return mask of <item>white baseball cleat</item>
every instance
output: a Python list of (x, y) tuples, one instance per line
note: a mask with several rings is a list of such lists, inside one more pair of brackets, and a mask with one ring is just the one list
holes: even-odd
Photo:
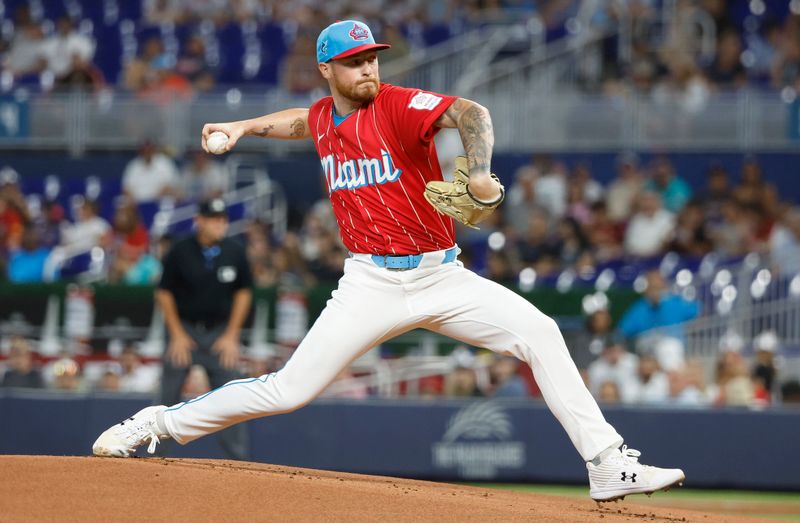
[(102, 433), (94, 443), (92, 449), (94, 455), (110, 457), (130, 457), (136, 450), (140, 446), (149, 440), (148, 453), (153, 454), (160, 439), (168, 439), (168, 435), (162, 433), (158, 428), (155, 414), (167, 408), (162, 405), (146, 407), (127, 419), (118, 424), (114, 425)]
[(679, 469), (666, 469), (644, 465), (638, 462), (640, 451), (624, 447), (609, 455), (598, 466), (590, 462), (587, 465), (590, 484), (590, 497), (594, 500), (600, 502), (619, 500), (628, 495), (644, 493), (649, 495), (656, 491), (667, 490), (674, 485), (681, 485), (685, 479), (685, 473)]

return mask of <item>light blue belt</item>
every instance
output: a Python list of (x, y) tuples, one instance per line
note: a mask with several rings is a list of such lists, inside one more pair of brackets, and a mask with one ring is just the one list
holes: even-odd
[[(377, 266), (383, 268), (404, 270), (417, 268), (423, 259), (424, 254), (416, 255), (388, 255), (384, 256), (378, 255), (372, 255), (372, 260)], [(456, 246), (445, 251), (445, 255), (442, 264), (450, 263), (456, 260), (458, 249)]]

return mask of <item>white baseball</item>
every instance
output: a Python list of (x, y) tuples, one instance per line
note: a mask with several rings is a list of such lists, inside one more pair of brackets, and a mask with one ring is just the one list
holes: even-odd
[(226, 146), (229, 138), (224, 132), (220, 131), (215, 131), (209, 135), (206, 141), (206, 144), (209, 151), (214, 154), (223, 154), (226, 150)]

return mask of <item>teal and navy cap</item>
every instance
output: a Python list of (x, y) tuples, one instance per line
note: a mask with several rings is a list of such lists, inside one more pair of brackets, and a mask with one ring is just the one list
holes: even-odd
[(317, 41), (317, 53), (318, 63), (323, 63), (331, 60), (343, 58), (368, 50), (380, 50), (390, 48), (389, 44), (376, 44), (371, 31), (365, 23), (351, 20), (337, 22), (330, 25), (321, 32)]

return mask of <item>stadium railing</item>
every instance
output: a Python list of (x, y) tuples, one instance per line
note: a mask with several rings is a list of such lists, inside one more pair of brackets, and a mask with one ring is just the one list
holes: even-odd
[[(800, 97), (781, 92), (744, 89), (734, 93), (708, 93), (702, 98), (689, 102), (679, 97), (663, 97), (632, 93), (617, 97), (585, 94), (576, 91), (540, 92), (530, 91), (525, 83), (516, 86), (512, 83), (507, 89), (476, 91), (475, 99), (489, 108), (495, 121), (496, 147), (497, 152), (542, 149), (577, 151), (605, 149), (716, 150), (795, 150), (800, 140)], [(308, 106), (315, 96), (293, 97), (279, 91), (254, 94), (232, 89), (227, 92), (204, 96), (192, 101), (160, 106), (129, 95), (108, 93), (97, 96), (78, 94), (19, 97), (0, 99), (0, 150), (61, 149), (77, 156), (88, 150), (135, 149), (145, 137), (181, 152), (195, 148), (202, 124), (211, 121), (229, 121), (266, 113), (292, 106)], [(278, 155), (299, 151), (312, 152), (311, 141), (246, 140), (236, 146), (239, 151), (264, 151)]]

